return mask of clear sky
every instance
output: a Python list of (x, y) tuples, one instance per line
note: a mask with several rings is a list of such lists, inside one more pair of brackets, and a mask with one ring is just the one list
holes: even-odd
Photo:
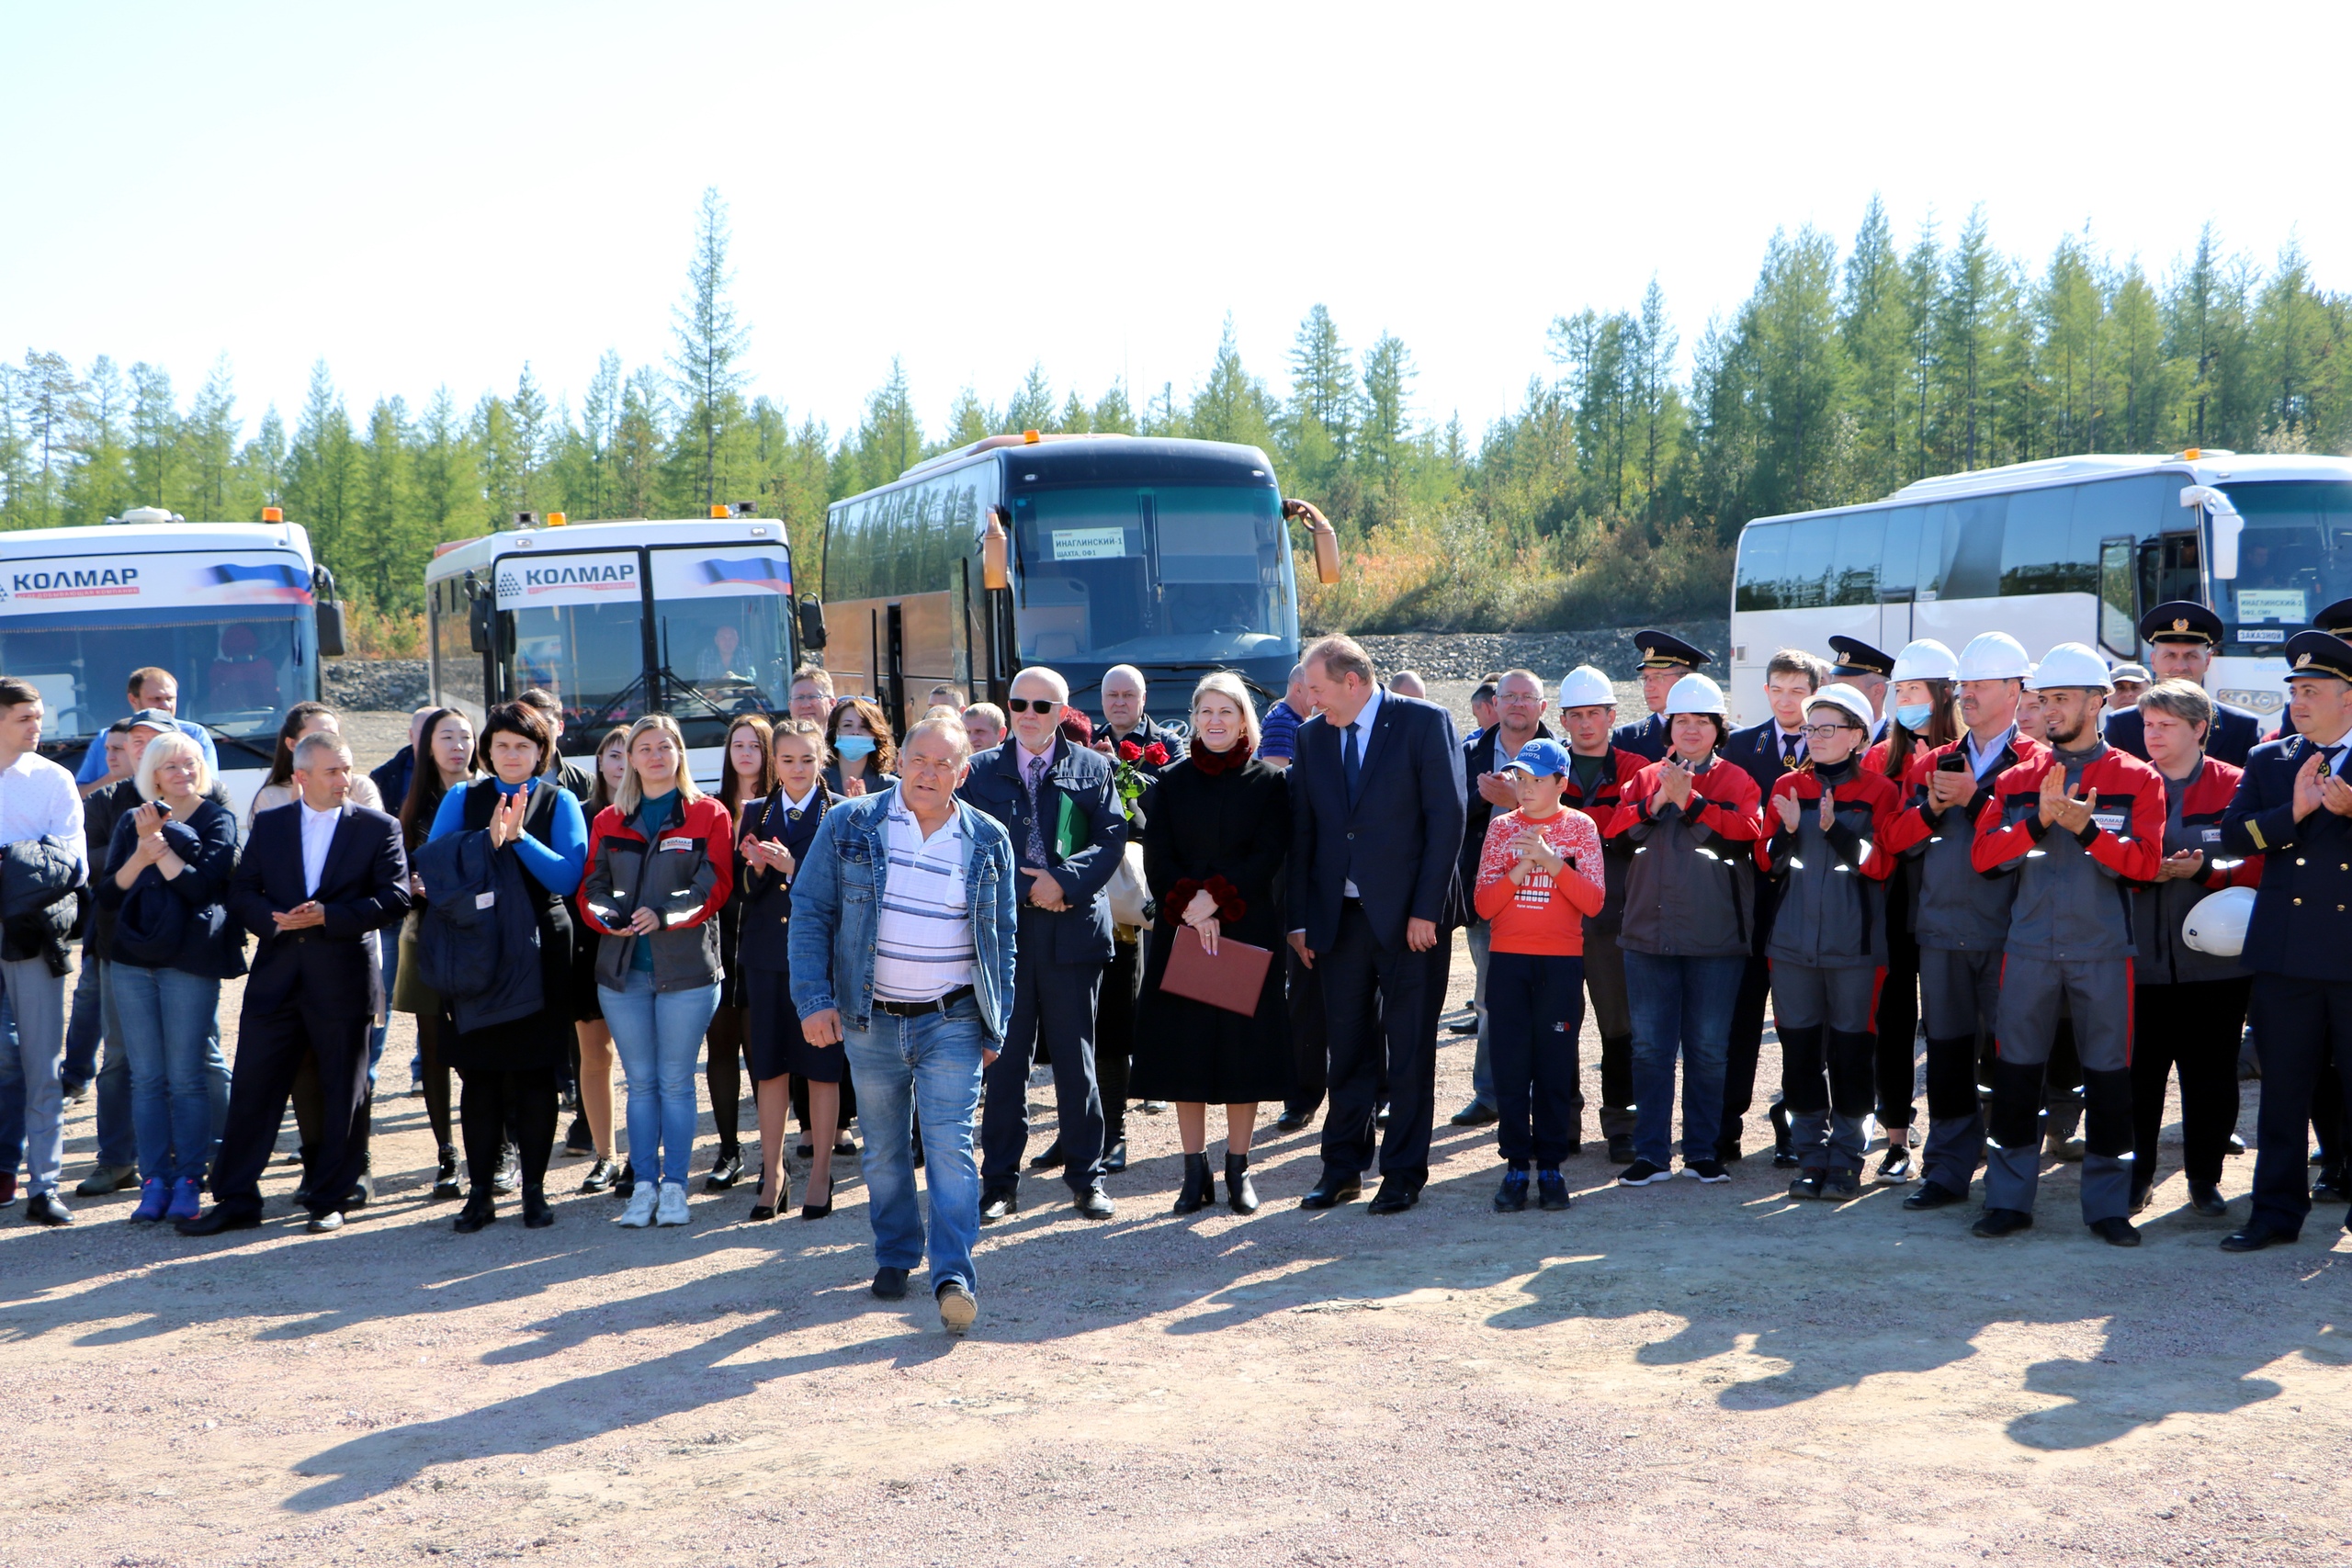
[(715, 184), (733, 207), (735, 283), (757, 389), (842, 428), (899, 355), (934, 433), (964, 384), (1001, 404), (1034, 359), (1091, 399), (1124, 375), (1136, 400), (1201, 378), (1229, 311), (1250, 367), (1275, 382), (1300, 316), (1323, 301), (1353, 348), (1394, 331), (1418, 357), (1417, 412), (1479, 427), (1519, 400), (1557, 313), (1632, 306), (1657, 274), (1689, 351), (1710, 314), (1736, 307), (1774, 228), (1815, 223), (1847, 241), (1871, 193), (1883, 192), (1903, 241), (1931, 216), (1949, 232), (1981, 201), (2002, 249), (2039, 259), (2070, 229), (2162, 272), (2211, 220), (2228, 244), (2267, 263), (2291, 237), (2326, 288), (2352, 288), (2352, 206), (2341, 200), (2335, 96), (2352, 6), (1998, 6), (1168, 5), (467, 4), (7, 6), (0, 13), (0, 144), (12, 150), (0, 229), (0, 355), (35, 348), (164, 365), (187, 396), (219, 354), (231, 356), (248, 432), (266, 401), (294, 409), (320, 356), (360, 414), (375, 394), (511, 390), (522, 363), (573, 401), (605, 348), (636, 366), (664, 355), (701, 189)]

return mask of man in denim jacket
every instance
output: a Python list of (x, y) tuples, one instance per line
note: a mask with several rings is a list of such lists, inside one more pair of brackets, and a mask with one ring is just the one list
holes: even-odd
[(867, 1142), (865, 1167), (878, 1266), (871, 1289), (882, 1300), (903, 1299), (910, 1271), (925, 1255), (925, 1227), (915, 1199), (911, 1125), (919, 1116), (931, 1199), (929, 1246), (932, 1288), (946, 1331), (962, 1335), (978, 1315), (972, 1249), (979, 1229), (979, 1187), (973, 1136), (983, 1068), (996, 1057), (1005, 1036), (1013, 987), (1017, 908), (1012, 846), (1004, 828), (956, 798), (970, 761), (969, 739), (959, 720), (939, 717), (915, 725), (901, 750), (899, 784), (879, 795), (851, 799), (828, 811), (797, 873), (788, 937), (793, 999), (809, 1044), (845, 1048)]

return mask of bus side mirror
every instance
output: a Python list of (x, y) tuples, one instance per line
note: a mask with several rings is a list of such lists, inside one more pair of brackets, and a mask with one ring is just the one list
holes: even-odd
[(2244, 520), (2226, 493), (2211, 486), (2192, 485), (2184, 488), (2180, 493), (2179, 505), (2204, 507), (2209, 513), (2211, 536), (2211, 576), (2217, 581), (2233, 581), (2239, 574), (2239, 544)]
[(1326, 586), (1338, 583), (1341, 576), (1338, 537), (1335, 529), (1309, 502), (1293, 499), (1282, 502), (1282, 513), (1286, 517), (1296, 518), (1306, 525), (1309, 531), (1318, 582)]
[(804, 597), (797, 607), (801, 642), (804, 648), (812, 650), (821, 650), (827, 647), (828, 632), (821, 603), (813, 595)]
[(319, 650), (323, 658), (340, 658), (345, 655), (345, 605), (340, 600), (316, 601), (315, 607), (316, 633)]
[(1003, 525), (1001, 508), (991, 507), (989, 512), (981, 541), (984, 588), (990, 591), (1009, 589), (1009, 536)]
[(492, 603), (487, 594), (474, 598), (470, 603), (469, 615), (470, 649), (473, 652), (486, 654), (493, 651), (492, 621)]

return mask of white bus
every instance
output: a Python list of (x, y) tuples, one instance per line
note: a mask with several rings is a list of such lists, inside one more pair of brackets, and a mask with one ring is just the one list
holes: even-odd
[(785, 713), (799, 649), (789, 552), (781, 524), (721, 506), (707, 519), (568, 522), (563, 513), (519, 513), (514, 525), (490, 536), (440, 546), (425, 572), (431, 693), (435, 703), (462, 709), (479, 725), (487, 708), (536, 686), (555, 693), (563, 705), (565, 754), (583, 758), (605, 731), (651, 712), (668, 713), (682, 726), (696, 781), (716, 786), (726, 728), (738, 713)]
[(343, 652), (341, 611), (331, 575), (312, 559), (307, 532), (272, 507), (260, 524), (190, 523), (160, 509), (139, 508), (100, 525), (0, 533), (0, 672), (28, 680), (40, 692), (45, 715), (40, 752), (74, 772), (107, 727), (130, 713), (126, 679), (136, 668), (163, 667), (178, 681), (178, 716), (208, 729), (239, 819), (269, 771), (277, 729), (288, 707), (321, 694), (320, 660)]
[(2089, 643), (2118, 661), (2144, 658), (2136, 626), (2143, 611), (2167, 600), (2195, 600), (2213, 607), (2226, 627), (2208, 683), (2218, 698), (2274, 720), (2284, 704), (2283, 643), (2324, 606), (2352, 594), (2352, 460), (2312, 455), (2245, 456), (2206, 447), (2167, 457), (2081, 456), (1922, 479), (1881, 502), (1750, 521), (1740, 534), (1731, 617), (1731, 708), (1737, 724), (1761, 720), (1763, 667), (1775, 649), (1792, 646), (1825, 654), (1830, 635), (1848, 634), (1893, 653), (1916, 637), (1936, 637), (1957, 651), (1973, 636), (1996, 628), (2015, 636), (2034, 658), (2062, 640)]

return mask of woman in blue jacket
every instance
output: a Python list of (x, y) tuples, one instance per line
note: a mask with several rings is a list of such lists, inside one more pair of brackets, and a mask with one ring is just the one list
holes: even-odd
[(141, 1191), (132, 1220), (193, 1219), (215, 1139), (209, 1089), (208, 1042), (223, 979), (244, 974), (242, 931), (228, 918), (223, 900), (238, 854), (234, 816), (207, 797), (212, 781), (199, 748), (187, 736), (166, 733), (150, 740), (136, 778), (144, 804), (119, 818), (95, 895), (118, 912), (110, 976), (116, 1025), (130, 1065)]
[(568, 1064), (573, 1043), (573, 1009), (569, 993), (574, 937), (566, 900), (579, 886), (586, 857), (586, 830), (578, 799), (546, 775), (553, 739), (545, 717), (527, 704), (505, 703), (491, 709), (483, 728), (480, 752), (492, 776), (449, 791), (437, 811), (428, 843), (460, 832), (486, 831), (493, 847), (513, 847), (533, 897), (540, 945), (542, 1007), (526, 1017), (470, 1031), (443, 1025), (444, 1050), (463, 1083), (459, 1113), (470, 1191), (453, 1228), (470, 1235), (495, 1219), (493, 1185), (507, 1129), (512, 1126), (519, 1156), (525, 1224), (538, 1229), (555, 1220), (543, 1190), (558, 1119), (557, 1072)]

